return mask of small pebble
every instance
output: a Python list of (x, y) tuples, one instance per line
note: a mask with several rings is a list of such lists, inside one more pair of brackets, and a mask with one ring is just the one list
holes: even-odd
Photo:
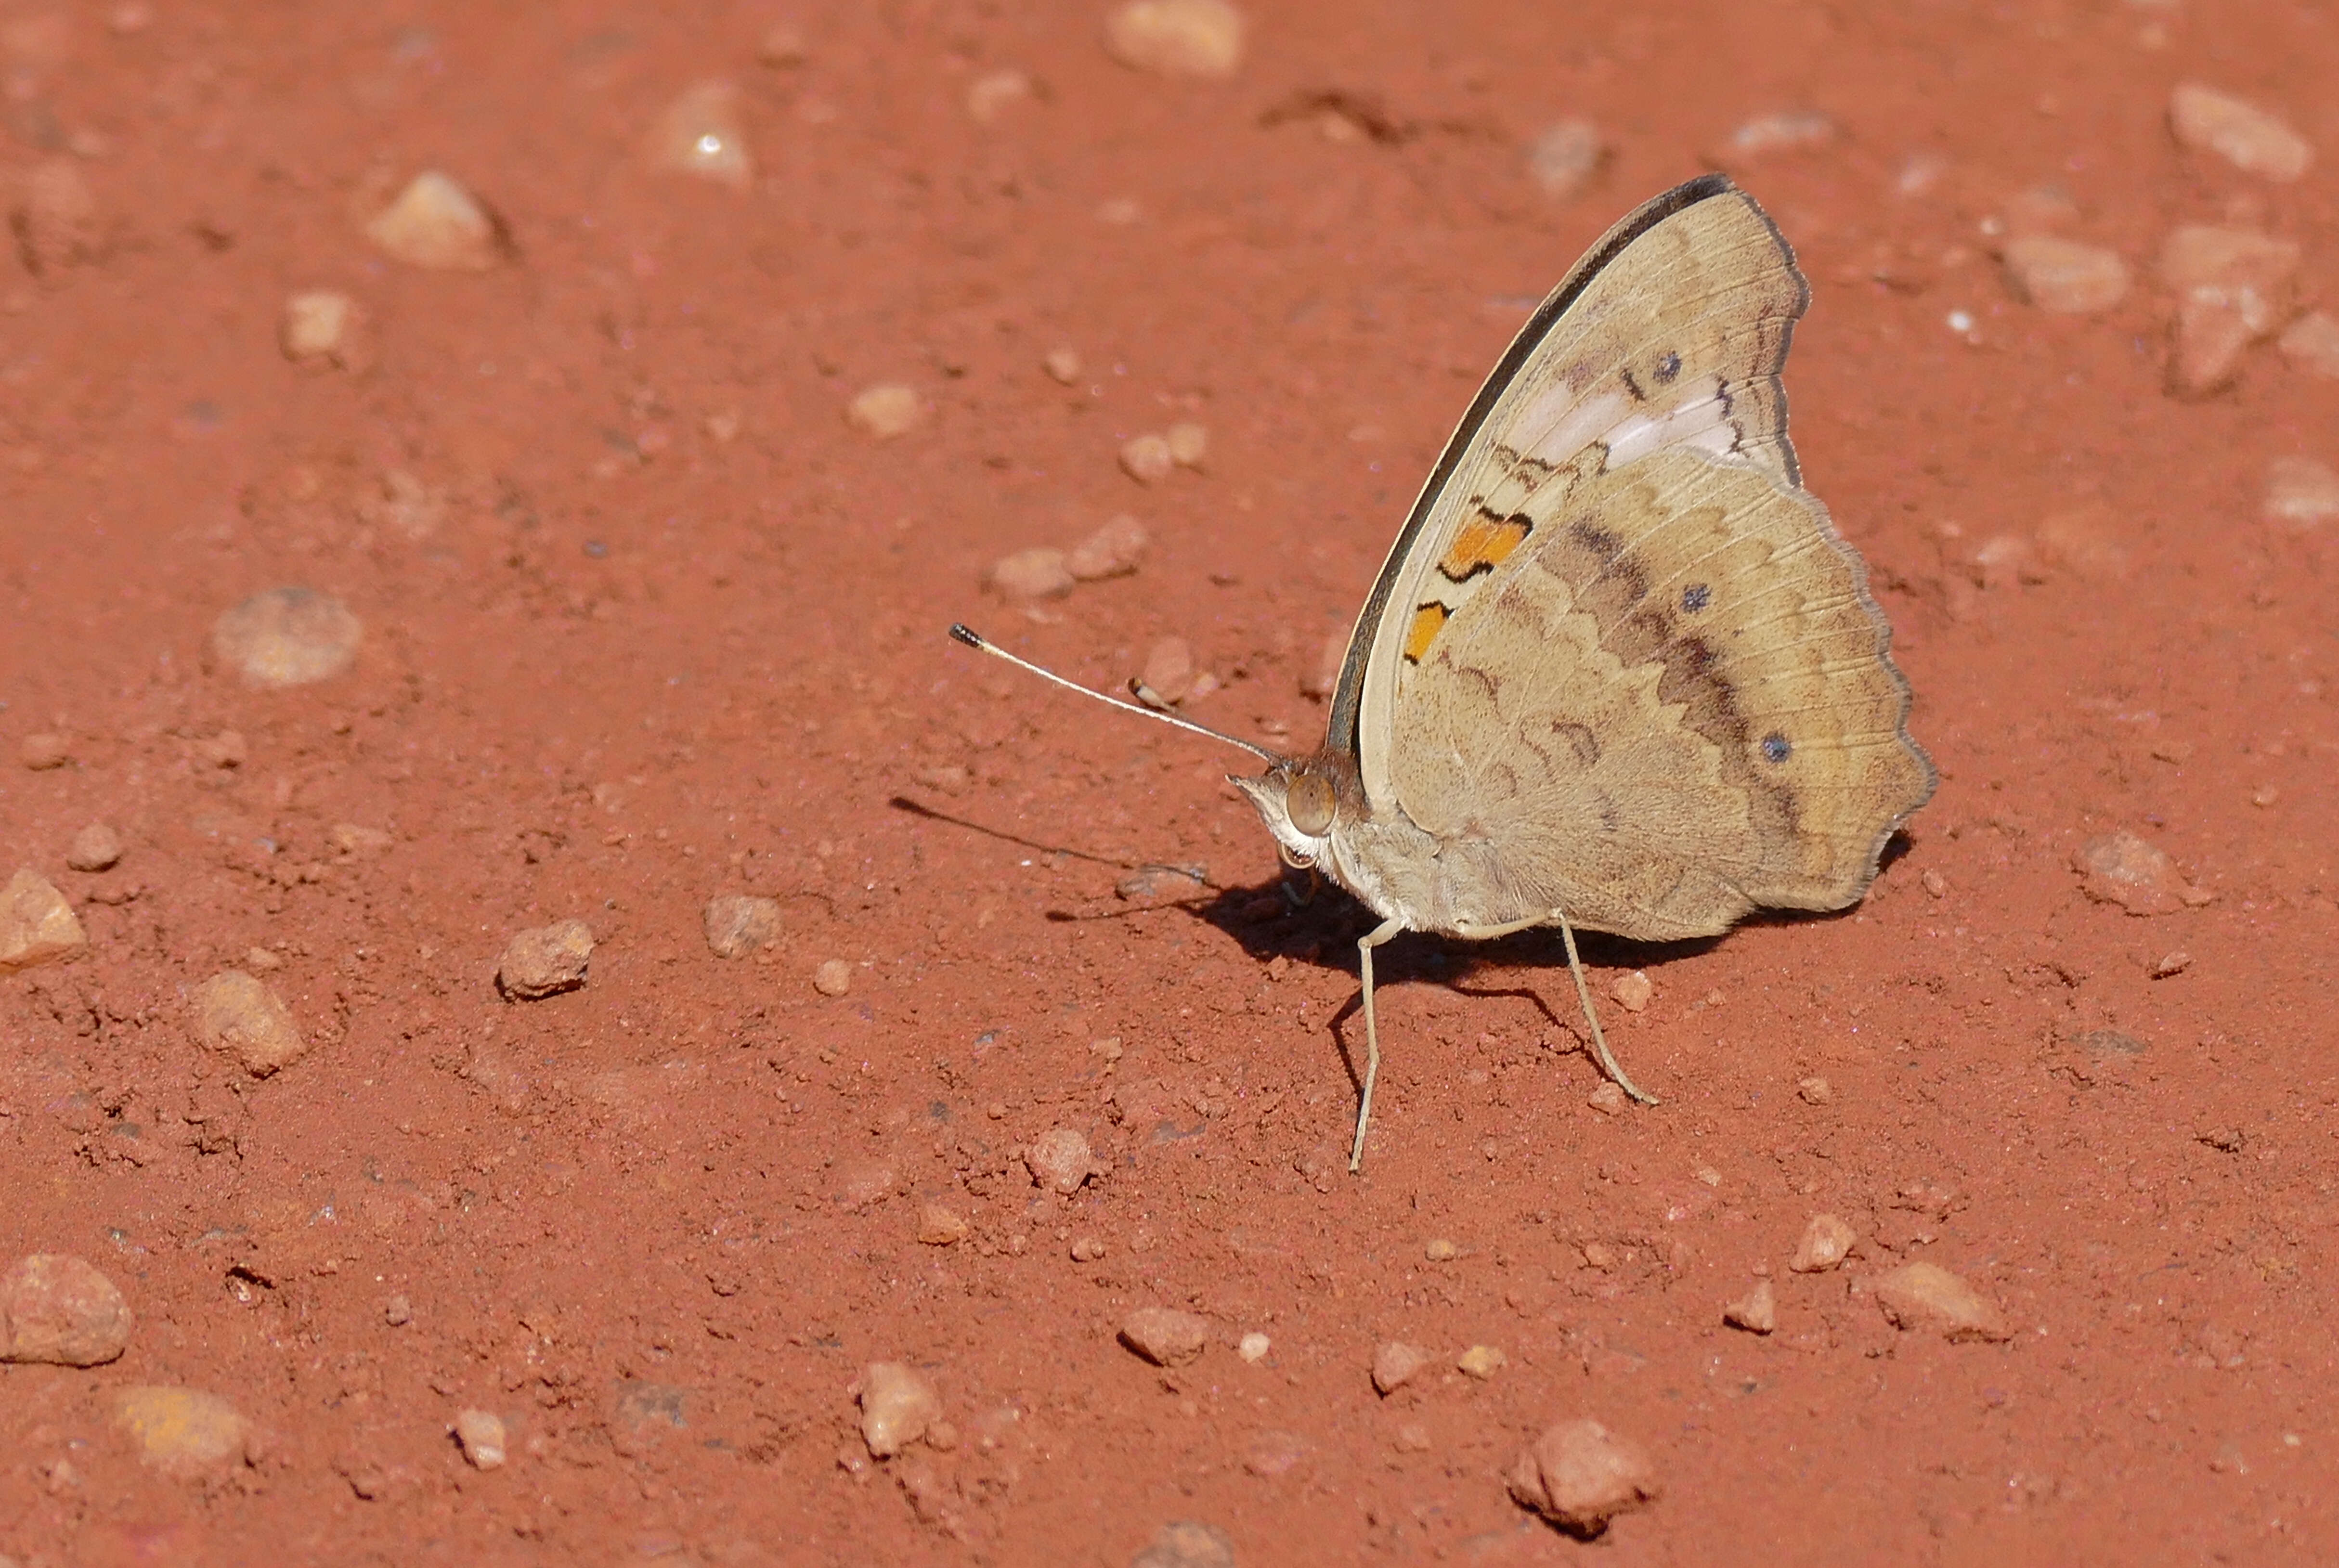
[(413, 1320), (413, 1310), (410, 1300), (403, 1293), (390, 1296), (385, 1302), (383, 1309), (384, 1322), (391, 1327), (403, 1326)]
[(66, 863), (73, 870), (86, 873), (104, 872), (117, 864), (122, 858), (123, 847), (119, 835), (111, 825), (101, 823), (88, 825), (77, 832), (67, 852)]
[(2159, 261), (2160, 277), (2176, 297), (2168, 372), (2171, 390), (2185, 396), (2201, 396), (2218, 390), (2233, 380), (2246, 350), (2269, 336), (2288, 319), (2301, 253), (2297, 244), (2245, 230), (2186, 224), (2175, 230), (2165, 242)]
[(305, 587), (281, 587), (259, 593), (222, 615), (213, 626), (210, 648), (219, 665), (232, 671), (248, 686), (274, 689), (315, 683), (342, 673), (353, 663), (363, 633), (360, 620), (338, 599)]
[(1602, 1533), (1615, 1516), (1648, 1505), (1663, 1490), (1653, 1464), (1644, 1450), (1593, 1420), (1578, 1418), (1551, 1427), (1515, 1461), (1505, 1477), (1513, 1499), (1573, 1534), (1587, 1539)]
[(1108, 15), (1104, 31), (1105, 50), (1116, 62), (1131, 68), (1162, 76), (1224, 79), (1234, 75), (1242, 62), (1245, 19), (1228, 0), (1128, 0)]
[(1927, 869), (1920, 878), (1920, 884), (1928, 895), (1936, 899), (1947, 897), (1950, 885), (1947, 878), (1937, 869)]
[(475, 1408), (466, 1408), (458, 1414), (452, 1428), (466, 1459), (476, 1468), (485, 1472), (504, 1465), (507, 1458), (507, 1435), (505, 1423), (500, 1417), (489, 1412)]
[(1824, 1213), (1813, 1216), (1803, 1231), (1788, 1267), (1798, 1273), (1814, 1273), (1831, 1271), (1845, 1261), (1858, 1238), (1850, 1224), (1833, 1214)]
[(741, 116), (739, 89), (729, 82), (713, 81), (695, 84), (679, 95), (663, 113), (652, 129), (646, 150), (654, 167), (691, 174), (740, 191), (751, 187), (755, 175), (755, 162), (748, 147)]
[(268, 984), (242, 971), (230, 969), (197, 985), (191, 998), (197, 1041), (208, 1049), (230, 1053), (252, 1077), (267, 1077), (299, 1060), (309, 1049), (285, 1003)]
[(1618, 976), (1613, 981), (1609, 989), (1612, 997), (1625, 1011), (1637, 1014), (1645, 1010), (1653, 997), (1653, 984), (1644, 971), (1635, 970)]
[(1098, 1260), (1105, 1256), (1106, 1248), (1102, 1241), (1093, 1237), (1083, 1236), (1074, 1238), (1069, 1248), (1069, 1255), (1073, 1261), (1085, 1263)]
[(1175, 705), (1194, 692), (1198, 671), (1191, 646), (1183, 638), (1172, 636), (1157, 640), (1148, 652), (1140, 677), (1141, 683), (1163, 702)]
[(1033, 83), (1025, 73), (1009, 67), (986, 73), (970, 84), (964, 98), (967, 113), (980, 123), (991, 123), (1012, 108), (1031, 100), (1033, 95)]
[(51, 732), (37, 732), (25, 736), (19, 747), (20, 761), (28, 771), (41, 772), (61, 768), (71, 761), (71, 743), (65, 735)]
[(1177, 465), (1167, 437), (1154, 433), (1144, 433), (1130, 439), (1120, 447), (1118, 459), (1120, 467), (1130, 478), (1144, 485), (1157, 484), (1167, 478)]
[(1594, 1110), (1608, 1116), (1621, 1115), (1626, 1108), (1625, 1095), (1620, 1086), (1612, 1080), (1602, 1082), (1590, 1092), (1585, 1102)]
[(2018, 299), (2045, 311), (2062, 313), (2092, 313), (2108, 310), (2124, 299), (2131, 281), (2128, 265), (2113, 251), (2049, 235), (2033, 235), (2008, 241), (2002, 256), (2008, 284)]
[(2324, 377), (2339, 379), (2339, 318), (2317, 310), (2300, 316), (2277, 338), (2277, 348), (2285, 358), (2298, 367)]
[(247, 950), (242, 962), (246, 969), (265, 973), (283, 967), (283, 960), (271, 949), (255, 946)]
[(88, 1367), (119, 1358), (126, 1347), (133, 1324), (133, 1315), (118, 1287), (99, 1269), (71, 1255), (35, 1253), (19, 1258), (0, 1275), (0, 1362)]
[(1811, 1076), (1800, 1080), (1798, 1087), (1798, 1096), (1807, 1103), (1815, 1106), (1824, 1106), (1833, 1103), (1834, 1094), (1831, 1081), (1822, 1076)]
[(770, 897), (725, 893), (711, 899), (704, 909), (703, 922), (706, 939), (712, 952), (727, 959), (745, 956), (775, 941), (781, 931), (781, 909), (777, 901)]
[(1089, 1140), (1077, 1129), (1061, 1127), (1048, 1129), (1031, 1141), (1023, 1157), (1034, 1185), (1066, 1196), (1077, 1191), (1095, 1171), (1095, 1161)]
[(248, 1424), (228, 1401), (211, 1394), (183, 1387), (140, 1386), (119, 1388), (112, 1395), (116, 1422), (125, 1431), (145, 1462), (169, 1474), (189, 1476), (220, 1468), (246, 1453)]
[(2274, 459), (2268, 466), (2262, 510), (2266, 517), (2296, 528), (2309, 528), (2339, 518), (2339, 471), (2312, 458), (2286, 456)]
[(279, 346), (287, 359), (298, 363), (326, 364), (346, 370), (363, 369), (365, 358), (359, 350), (362, 311), (352, 298), (335, 290), (312, 290), (294, 293), (287, 299), (280, 325)]
[(1049, 350), (1042, 360), (1043, 369), (1051, 378), (1063, 385), (1072, 385), (1079, 380), (1082, 367), (1081, 358), (1076, 350), (1069, 346), (1061, 345)]
[(985, 577), (986, 587), (1010, 602), (1039, 600), (1068, 594), (1077, 583), (1069, 567), (1066, 552), (1051, 547), (1035, 547), (1013, 552), (994, 561)]
[(1870, 1282), (1870, 1288), (1886, 1317), (1900, 1329), (1934, 1329), (1952, 1342), (2004, 1341), (2012, 1338), (2012, 1331), (1999, 1308), (1973, 1289), (1962, 1277), (1933, 1263), (1919, 1260), (1880, 1276)]
[(1371, 1378), (1375, 1387), (1384, 1396), (1391, 1394), (1412, 1379), (1431, 1362), (1427, 1351), (1407, 1344), (1392, 1341), (1384, 1344), (1376, 1351), (1371, 1368)]
[(1548, 199), (1562, 201), (1574, 196), (1588, 183), (1608, 154), (1599, 129), (1588, 119), (1570, 119), (1553, 124), (1539, 133), (1528, 149), (1527, 167), (1530, 177)]
[(1431, 1239), (1425, 1244), (1425, 1257), (1426, 1260), (1435, 1263), (1450, 1262), (1460, 1257), (1461, 1249), (1455, 1242), (1442, 1238)]
[(1302, 670), (1298, 682), (1301, 695), (1318, 701), (1327, 699), (1336, 690), (1345, 662), (1349, 638), (1344, 632), (1328, 636), (1320, 647), (1313, 668)]
[(87, 937), (75, 913), (56, 888), (30, 868), (20, 868), (0, 892), (0, 974), (6, 974), (59, 958), (86, 944)]
[(870, 1455), (880, 1459), (892, 1457), (923, 1436), (943, 1415), (942, 1401), (932, 1385), (919, 1371), (903, 1363), (883, 1362), (865, 1366), (859, 1381), (858, 1395), (861, 1411), (861, 1430)]
[(1456, 1368), (1470, 1378), (1482, 1381), (1491, 1379), (1498, 1370), (1507, 1364), (1507, 1356), (1497, 1346), (1474, 1344), (1456, 1359)]
[(424, 270), (484, 271), (498, 264), (508, 248), (502, 224), (471, 192), (449, 174), (434, 170), (419, 173), (391, 203), (365, 225), (365, 235), (382, 251), (396, 260)]
[(1435, 1445), (1426, 1425), (1416, 1422), (1400, 1424), (1392, 1435), (1392, 1446), (1401, 1453), (1413, 1454), (1428, 1453)]
[(498, 987), (508, 999), (538, 1000), (577, 988), (584, 984), (595, 942), (588, 925), (573, 918), (539, 928), (524, 929), (512, 936), (499, 961), (496, 977)]
[(2149, 972), (2153, 979), (2166, 979), (2181, 973), (2192, 964), (2192, 955), (2180, 950), (2166, 953), (2150, 964)]
[(822, 962), (815, 970), (813, 979), (814, 989), (821, 995), (833, 998), (842, 997), (850, 991), (853, 978), (852, 966), (844, 961), (832, 958)]
[(931, 1246), (951, 1246), (964, 1240), (972, 1231), (970, 1222), (962, 1216), (941, 1203), (928, 1202), (921, 1207), (916, 1239), (922, 1244)]
[(853, 426), (876, 439), (889, 440), (909, 433), (923, 422), (926, 411), (916, 390), (902, 383), (879, 383), (862, 390), (847, 405), (846, 417)]
[(1063, 567), (1072, 578), (1085, 583), (1134, 573), (1138, 569), (1150, 539), (1146, 529), (1134, 517), (1119, 513), (1106, 520), (1094, 533), (1062, 557)]
[(1128, 1568), (1236, 1568), (1237, 1561), (1230, 1536), (1223, 1530), (1203, 1522), (1174, 1521), (1161, 1525), (1150, 1543), (1131, 1559)]
[(1254, 1435), (1245, 1446), (1244, 1468), (1251, 1474), (1266, 1478), (1286, 1474), (1310, 1458), (1314, 1451), (1313, 1445), (1298, 1435), (1280, 1430), (1268, 1430)]
[(1771, 1335), (1776, 1328), (1776, 1312), (1775, 1293), (1771, 1280), (1758, 1280), (1747, 1295), (1726, 1305), (1722, 1314), (1724, 1324), (1758, 1335)]
[(2313, 161), (2313, 147), (2280, 118), (2241, 99), (2196, 83), (2181, 83), (2173, 89), (2168, 112), (2169, 129), (2179, 144), (2196, 152), (2214, 152), (2244, 171), (2277, 182), (2292, 182), (2303, 175)]
[(1125, 1346), (1150, 1363), (1165, 1367), (1186, 1364), (1198, 1358), (1207, 1346), (1209, 1331), (1209, 1320), (1181, 1310), (1156, 1306), (1138, 1308), (1126, 1317), (1118, 1336)]
[(1809, 150), (1834, 141), (1838, 128), (1827, 115), (1809, 109), (1770, 113), (1752, 117), (1734, 129), (1724, 146), (1724, 162), (1742, 163), (1780, 153)]
[(1207, 456), (1209, 439), (1207, 429), (1199, 423), (1180, 422), (1170, 427), (1163, 438), (1172, 461), (1180, 468), (1199, 468)]
[(2212, 895), (2187, 883), (2164, 852), (2124, 829), (2088, 840), (2074, 855), (2074, 866), (2082, 875), (2082, 889), (2092, 900), (2117, 904), (2136, 917), (2162, 915), (2209, 902)]
[(1267, 1356), (1271, 1348), (1271, 1341), (1268, 1336), (1253, 1330), (1242, 1336), (1238, 1345), (1238, 1354), (1245, 1363), (1255, 1364)]

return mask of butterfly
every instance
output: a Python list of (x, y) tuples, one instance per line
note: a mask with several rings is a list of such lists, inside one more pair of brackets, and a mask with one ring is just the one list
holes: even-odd
[[(1932, 794), (1938, 774), (1906, 726), (1911, 698), (1861, 560), (1800, 480), (1780, 375), (1810, 290), (1775, 222), (1726, 176), (1711, 173), (1654, 197), (1612, 227), (1538, 307), (1496, 365), (1433, 468), (1356, 621), (1318, 749), (1288, 757), (1151, 705), (1135, 710), (1247, 748), (1268, 764), (1260, 776), (1234, 776), (1289, 864), (1320, 871), (1380, 918), (1357, 942), (1367, 1050), (1349, 1169), (1360, 1168), (1380, 1057), (1374, 998), (1373, 952), (1405, 930), (1485, 941), (1534, 927), (1558, 928), (1599, 1061), (1622, 1088), (1647, 1102), (1608, 1050), (1576, 947), (1578, 928), (1655, 942), (1717, 935), (1756, 909), (1842, 910), (1863, 897), (1890, 837)], [(1086, 692), (955, 626), (961, 641)]]

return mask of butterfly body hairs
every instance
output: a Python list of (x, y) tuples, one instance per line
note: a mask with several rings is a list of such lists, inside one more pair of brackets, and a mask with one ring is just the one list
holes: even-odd
[(1860, 901), (1891, 835), (1931, 794), (1937, 774), (1905, 726), (1911, 699), (1860, 558), (1800, 481), (1779, 374), (1810, 292), (1784, 239), (1759, 206), (1723, 176), (1709, 174), (1653, 199), (1612, 228), (1536, 310), (1479, 392), (1422, 489), (1356, 623), (1318, 751), (1289, 758), (1226, 735), (1269, 763), (1263, 775), (1235, 777), (1289, 863), (1318, 869), (1381, 917), (1358, 944), (1367, 1053), (1350, 1167), (1360, 1165), (1380, 1054), (1373, 999), (1373, 949), (1407, 929), (1481, 941), (1542, 925), (1559, 928), (1599, 1060), (1623, 1088), (1646, 1100), (1609, 1053), (1575, 949), (1576, 928), (1653, 942), (1718, 935), (1755, 908), (1837, 910)]

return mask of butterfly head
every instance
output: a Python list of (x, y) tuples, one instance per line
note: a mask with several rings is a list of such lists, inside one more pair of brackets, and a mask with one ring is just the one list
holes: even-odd
[(1258, 778), (1229, 775), (1229, 780), (1245, 793), (1277, 842), (1278, 853), (1286, 863), (1303, 869), (1316, 865), (1347, 810), (1344, 797), (1354, 792), (1342, 786), (1347, 779), (1335, 761), (1320, 756), (1280, 761)]

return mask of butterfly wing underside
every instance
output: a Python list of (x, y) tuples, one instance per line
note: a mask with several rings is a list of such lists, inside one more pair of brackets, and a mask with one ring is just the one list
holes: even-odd
[(1888, 634), (1858, 559), (1799, 482), (1778, 375), (1808, 292), (1785, 242), (1754, 202), (1717, 175), (1676, 188), (1622, 222), (1571, 273), (1521, 334), (1447, 448), (1360, 617), (1334, 705), (1331, 745), (1349, 744), (1373, 811), (1398, 810), (1437, 839), (1447, 906), (1473, 923), (1499, 923), (1563, 908), (1577, 924), (1651, 940), (1718, 932), (1756, 905), (1834, 909), (1859, 897), (1892, 829), (1930, 793), (1931, 766), (1904, 731), (1909, 689), (1885, 652)]

